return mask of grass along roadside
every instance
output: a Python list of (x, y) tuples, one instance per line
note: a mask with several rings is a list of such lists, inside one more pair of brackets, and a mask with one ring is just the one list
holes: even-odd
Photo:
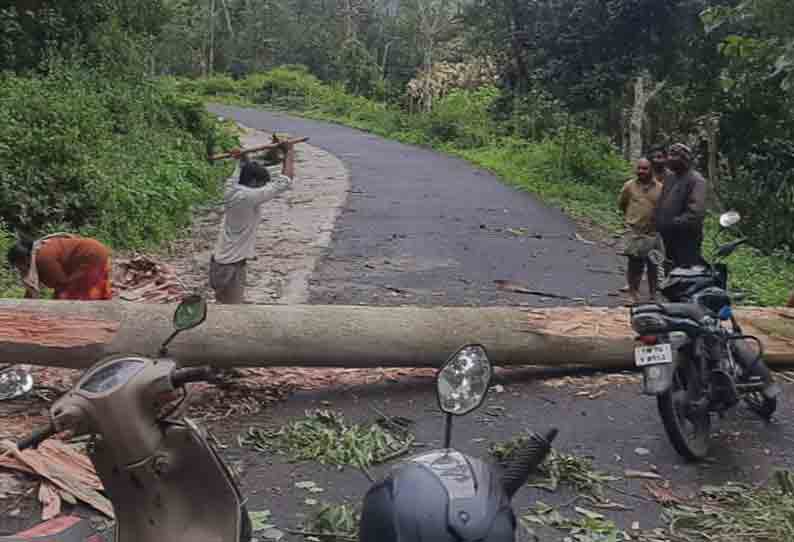
[[(349, 95), (341, 87), (325, 85), (303, 71), (280, 68), (264, 74), (258, 74), (239, 82), (221, 78), (204, 81), (182, 81), (174, 83), (185, 92), (194, 93), (210, 101), (233, 105), (276, 109), (307, 118), (342, 124), (405, 143), (428, 147), (460, 157), (495, 174), (508, 184), (533, 194), (546, 203), (561, 209), (573, 218), (592, 224), (612, 235), (620, 233), (623, 229), (616, 202), (621, 185), (631, 174), (630, 165), (618, 157), (608, 142), (585, 129), (577, 127), (554, 131), (534, 141), (509, 135), (489, 116), (495, 95), (486, 91), (459, 91), (439, 101), (432, 113), (410, 115), (394, 107), (362, 97)], [(747, 294), (743, 304), (769, 306), (784, 305), (794, 284), (794, 260), (787, 254), (765, 255), (750, 247), (743, 247), (728, 260), (732, 287)], [(706, 256), (713, 252), (713, 239), (718, 227), (714, 216), (709, 216), (706, 227)]]

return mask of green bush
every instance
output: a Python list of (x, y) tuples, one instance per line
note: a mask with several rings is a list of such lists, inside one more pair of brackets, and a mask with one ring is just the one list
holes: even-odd
[[(548, 138), (538, 143), (533, 143), (517, 138), (505, 138), (487, 147), (458, 151), (457, 154), (478, 165), (494, 172), (507, 182), (521, 189), (541, 196), (546, 202), (557, 206), (572, 216), (588, 220), (606, 226), (613, 231), (619, 231), (622, 227), (622, 220), (616, 208), (617, 192), (612, 189), (606, 189), (605, 185), (582, 182), (574, 182), (561, 173), (559, 160), (561, 152), (559, 143), (553, 138)], [(605, 178), (619, 179), (625, 173), (625, 164), (616, 160), (614, 169)]]
[(430, 114), (418, 116), (423, 120), (424, 129), (431, 140), (443, 143), (450, 143), (459, 148), (474, 148), (488, 145), (494, 140), (495, 126), (491, 113), (491, 109), (499, 93), (495, 87), (485, 87), (477, 90), (459, 90), (451, 93), (438, 101)]
[(6, 255), (8, 250), (14, 242), (14, 238), (0, 218), (0, 257), (2, 261), (0, 264), (0, 297), (18, 297), (24, 294), (24, 290), (15, 272), (6, 264)]
[(551, 139), (555, 148), (555, 157), (562, 168), (559, 176), (565, 180), (600, 186), (617, 194), (623, 184), (630, 174), (630, 167), (620, 155), (618, 150), (606, 137), (598, 135), (588, 129), (575, 126), (560, 129)]
[(283, 66), (272, 70), (256, 78), (257, 83), (261, 85), (258, 91), (258, 95), (255, 101), (259, 103), (264, 103), (284, 107), (311, 108), (315, 102), (328, 94), (328, 88), (324, 85), (304, 67), (290, 66)]
[(794, 246), (794, 159), (794, 142), (775, 138), (768, 138), (759, 145), (755, 145), (736, 169), (735, 177), (722, 180), (719, 185), (722, 202), (726, 207), (738, 210), (743, 216), (741, 229), (752, 241), (753, 245), (762, 249), (768, 254), (783, 250), (790, 255)]
[(236, 81), (230, 77), (225, 75), (217, 75), (209, 78), (201, 79), (204, 94), (209, 95), (235, 94), (238, 90)]
[(216, 195), (222, 166), (210, 166), (205, 157), (214, 122), (198, 99), (179, 97), (171, 87), (144, 80), (116, 79), (101, 75), (86, 67), (62, 64), (52, 66), (48, 75), (17, 76), (8, 74), (0, 76), (0, 206), (0, 215), (11, 229), (34, 235), (56, 228), (82, 232), (97, 236), (117, 247), (132, 247), (153, 245), (171, 237), (190, 219), (190, 205)]

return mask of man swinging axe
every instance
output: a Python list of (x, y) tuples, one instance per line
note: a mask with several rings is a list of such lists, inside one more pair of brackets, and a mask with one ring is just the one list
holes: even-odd
[[(262, 217), (262, 210), (265, 203), (290, 187), (294, 178), (294, 144), (308, 141), (307, 137), (282, 141), (274, 135), (272, 143), (247, 149), (234, 149), (230, 152), (214, 156), (210, 160), (233, 158), (240, 160), (238, 168), (227, 182), (224, 192), (224, 215), (210, 264), (209, 282), (216, 294), (216, 302), (224, 304), (244, 304), (247, 260), (255, 258), (256, 239), (257, 229)], [(266, 166), (248, 157), (259, 152), (266, 152), (265, 160), (268, 165), (282, 164), (281, 173), (272, 177)]]

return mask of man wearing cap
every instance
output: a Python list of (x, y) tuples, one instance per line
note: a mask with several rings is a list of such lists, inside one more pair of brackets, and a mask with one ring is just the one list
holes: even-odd
[(702, 175), (692, 168), (692, 150), (682, 143), (677, 143), (670, 147), (668, 163), (670, 171), (665, 178), (661, 195), (658, 201), (656, 211), (656, 227), (663, 240), (666, 252), (674, 267), (689, 267), (703, 264), (701, 250), (703, 239), (703, 229), (706, 207), (706, 182)]

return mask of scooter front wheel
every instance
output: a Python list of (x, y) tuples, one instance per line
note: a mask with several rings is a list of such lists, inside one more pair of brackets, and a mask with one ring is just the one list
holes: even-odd
[(239, 542), (250, 542), (252, 538), (252, 523), (246, 505), (242, 504), (240, 507), (240, 535)]

